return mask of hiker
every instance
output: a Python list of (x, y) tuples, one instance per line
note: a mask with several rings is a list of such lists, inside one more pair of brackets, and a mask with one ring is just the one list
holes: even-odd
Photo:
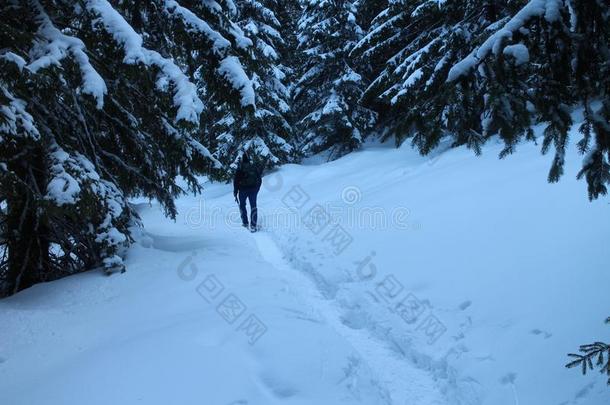
[[(257, 195), (260, 189), (262, 183), (261, 172), (257, 166), (251, 160), (245, 151), (241, 158), (240, 164), (235, 174), (233, 185), (234, 185), (234, 196), (239, 205), (242, 222), (242, 226), (247, 228), (250, 226), (251, 232), (256, 232), (257, 228)], [(246, 208), (246, 199), (248, 199), (250, 205), (251, 215), (250, 222), (248, 222), (248, 214)]]

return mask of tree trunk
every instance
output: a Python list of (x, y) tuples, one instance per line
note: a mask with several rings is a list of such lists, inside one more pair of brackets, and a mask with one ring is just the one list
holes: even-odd
[(29, 287), (39, 282), (49, 280), (50, 273), (49, 246), (49, 232), (40, 208), (43, 195), (40, 190), (46, 190), (46, 181), (47, 175), (42, 151), (38, 149), (30, 155), (32, 159), (26, 162), (18, 161), (10, 169), (22, 182), (15, 182), (15, 188), (7, 200), (7, 248), (8, 254), (7, 291), (2, 292), (10, 295)]

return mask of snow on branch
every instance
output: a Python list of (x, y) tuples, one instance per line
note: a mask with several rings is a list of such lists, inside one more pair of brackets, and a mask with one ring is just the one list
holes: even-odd
[(223, 167), (222, 163), (214, 157), (210, 151), (198, 141), (192, 138), (189, 138), (188, 143), (191, 149), (193, 150), (203, 157), (208, 159), (212, 161), (214, 168), (219, 169)]
[(51, 178), (47, 186), (45, 199), (60, 207), (67, 205), (77, 206), (85, 194), (95, 197), (98, 206), (104, 214), (100, 221), (92, 220), (89, 231), (95, 238), (96, 242), (102, 244), (101, 259), (107, 271), (122, 267), (122, 259), (115, 254), (128, 242), (127, 234), (121, 231), (117, 227), (127, 208), (124, 194), (118, 188), (115, 184), (100, 177), (91, 161), (83, 155), (77, 152), (71, 154), (59, 146), (53, 138), (51, 143), (49, 156), (51, 165), (50, 170)]
[(118, 42), (123, 46), (125, 54), (124, 63), (133, 64), (140, 62), (148, 64), (148, 59), (145, 54), (145, 50), (142, 45), (143, 41), (141, 37), (108, 2), (107, 0), (87, 0), (87, 8), (99, 16), (94, 22), (101, 23), (112, 36)]
[(104, 97), (107, 93), (107, 87), (102, 77), (91, 64), (85, 51), (86, 49), (85, 44), (78, 38), (66, 35), (54, 26), (50, 19), (38, 2), (36, 3), (39, 13), (40, 26), (37, 33), (37, 42), (32, 50), (33, 60), (26, 68), (35, 73), (41, 69), (52, 65), (61, 66), (61, 60), (71, 54), (81, 70), (83, 83), (81, 88), (83, 93), (89, 94), (95, 98), (96, 102), (96, 106), (99, 110), (103, 107)]
[[(189, 27), (194, 31), (203, 34), (213, 45), (212, 50), (217, 56), (222, 57), (226, 56), (226, 52), (231, 46), (231, 42), (228, 40), (217, 31), (210, 27), (208, 23), (200, 18), (190, 10), (182, 6), (176, 0), (165, 0), (164, 7), (167, 12), (178, 17)], [(236, 46), (245, 50), (254, 44), (252, 42), (236, 24), (231, 22), (228, 31), (235, 40)], [(204, 2), (205, 6), (217, 13), (222, 13), (222, 8), (217, 2)]]
[(174, 104), (178, 109), (176, 121), (185, 120), (197, 124), (199, 123), (199, 117), (204, 108), (203, 103), (197, 94), (197, 88), (174, 62), (166, 58), (162, 57), (159, 53), (149, 50), (145, 50), (148, 58), (149, 64), (155, 65), (160, 68), (164, 76), (159, 79), (157, 83), (158, 87), (163, 89), (165, 80), (171, 81), (176, 88), (175, 93), (173, 98)]
[(504, 55), (513, 57), (517, 66), (524, 64), (529, 62), (529, 53), (528, 49), (525, 45), (521, 44), (510, 45), (505, 47), (503, 51)]
[[(362, 39), (357, 42), (351, 52), (353, 53), (358, 52), (362, 52), (362, 58), (365, 58), (369, 56), (377, 50), (377, 48), (399, 37), (401, 34), (395, 34), (391, 37), (385, 40), (380, 42), (380, 44), (373, 44), (376, 39), (382, 38), (384, 31), (392, 29), (396, 23), (405, 17), (405, 13), (399, 13), (368, 32)], [(390, 10), (386, 8), (385, 12), (387, 13)], [(366, 49), (370, 44), (373, 47)]]
[(254, 87), (252, 82), (245, 72), (239, 60), (236, 56), (228, 56), (220, 62), (220, 66), (217, 71), (227, 80), (231, 83), (232, 87), (241, 93), (241, 105), (244, 107), (251, 106), (255, 107), (255, 94)]
[(252, 40), (246, 36), (242, 29), (235, 23), (231, 22), (229, 32), (233, 37), (235, 41), (237, 47), (245, 50), (252, 46), (253, 44)]
[(7, 52), (0, 54), (0, 59), (4, 60), (11, 63), (15, 64), (19, 70), (20, 71), (24, 70), (23, 69), (27, 64), (27, 63), (24, 58), (12, 52), (8, 51)]
[(212, 51), (220, 57), (224, 57), (226, 55), (226, 51), (231, 47), (231, 43), (218, 32), (210, 27), (210, 25), (188, 9), (180, 5), (174, 0), (165, 0), (165, 9), (171, 14), (180, 18), (191, 30), (202, 34), (213, 44)]
[(208, 149), (199, 142), (191, 137), (190, 135), (183, 133), (164, 118), (162, 118), (163, 124), (167, 133), (174, 137), (176, 139), (185, 139), (187, 145), (186, 150), (186, 154), (189, 158), (195, 153), (200, 155), (202, 157), (211, 160), (215, 168), (219, 169), (222, 168), (222, 163), (216, 159)]
[[(255, 137), (244, 142), (238, 147), (238, 150), (243, 151), (254, 151), (268, 162), (275, 164), (279, 164), (280, 160), (271, 150), (265, 141), (259, 136), (255, 136)], [(285, 152), (289, 152), (291, 148), (282, 138), (276, 135), (272, 135), (270, 141), (279, 145)], [(230, 167), (238, 167), (241, 158), (243, 153), (239, 152), (231, 164)]]
[(67, 205), (74, 205), (80, 199), (81, 189), (79, 183), (69, 171), (80, 173), (81, 171), (75, 160), (70, 157), (71, 156), (55, 143), (52, 143), (52, 150), (49, 154), (51, 165), (50, 171), (51, 179), (47, 186), (47, 190), (46, 199), (53, 202), (58, 206)]
[[(480, 46), (476, 49), (472, 51), (470, 55), (453, 66), (450, 70), (448, 74), (447, 82), (451, 82), (456, 80), (472, 71), (476, 66), (479, 63), (491, 53), (498, 54), (502, 51), (502, 45), (505, 39), (510, 39), (516, 31), (523, 27), (531, 18), (542, 17), (550, 23), (558, 21), (560, 17), (561, 0), (531, 0), (525, 6), (500, 29), (494, 33)], [(518, 49), (520, 54), (515, 56), (523, 56), (519, 61), (524, 61), (524, 52)]]
[(0, 92), (8, 101), (0, 104), (0, 142), (3, 142), (3, 134), (18, 136), (22, 132), (28, 137), (37, 141), (40, 137), (40, 134), (34, 122), (34, 118), (26, 111), (26, 102), (13, 96), (4, 86), (0, 85)]
[(175, 86), (174, 104), (177, 108), (176, 121), (184, 120), (195, 123), (199, 123), (199, 117), (205, 106), (197, 94), (197, 88), (173, 61), (164, 57), (155, 51), (144, 48), (142, 38), (106, 0), (87, 0), (87, 8), (99, 16), (96, 21), (102, 24), (118, 43), (122, 44), (125, 54), (124, 63), (131, 64), (143, 63), (148, 66), (153, 65), (159, 68), (162, 75), (157, 82), (158, 88), (163, 89), (168, 80)]

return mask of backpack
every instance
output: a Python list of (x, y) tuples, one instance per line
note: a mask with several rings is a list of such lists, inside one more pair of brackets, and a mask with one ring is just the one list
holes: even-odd
[(241, 168), (242, 173), (242, 177), (240, 182), (240, 186), (244, 188), (254, 188), (258, 186), (260, 178), (257, 167), (255, 165), (248, 163), (244, 163)]

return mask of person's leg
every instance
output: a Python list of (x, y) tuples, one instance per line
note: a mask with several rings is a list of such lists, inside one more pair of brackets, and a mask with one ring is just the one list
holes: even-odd
[(249, 199), (251, 211), (251, 219), (250, 223), (252, 227), (256, 228), (257, 224), (258, 215), (257, 214), (257, 195), (258, 191), (255, 189), (249, 192)]
[(249, 195), (243, 190), (239, 190), (238, 195), (240, 213), (243, 226), (248, 226), (248, 216), (246, 206), (246, 199)]

